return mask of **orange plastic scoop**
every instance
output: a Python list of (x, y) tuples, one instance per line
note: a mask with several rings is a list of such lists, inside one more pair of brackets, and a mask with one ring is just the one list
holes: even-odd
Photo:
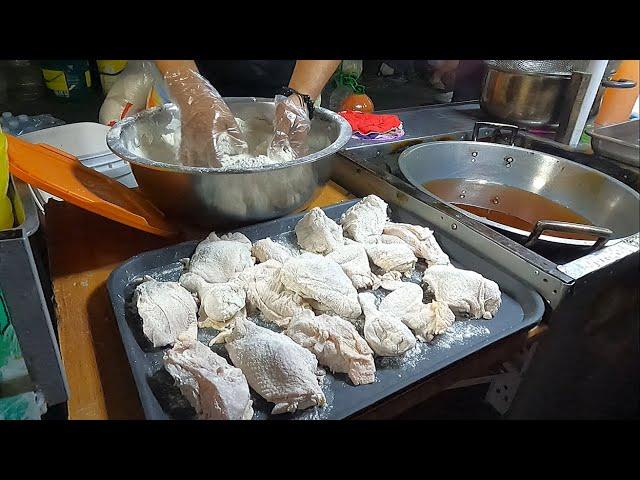
[(172, 236), (177, 234), (177, 229), (167, 222), (162, 212), (138, 192), (130, 189), (110, 178), (83, 165), (73, 156), (48, 145), (42, 144), (35, 145), (7, 134), (10, 172), (16, 177), (33, 186), (65, 200), (81, 208), (137, 229), (161, 236)]

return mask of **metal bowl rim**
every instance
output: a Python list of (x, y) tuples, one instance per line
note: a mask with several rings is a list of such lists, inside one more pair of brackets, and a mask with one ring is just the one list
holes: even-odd
[[(352, 131), (348, 122), (338, 114), (322, 107), (316, 107), (315, 112), (319, 117), (324, 117), (337, 123), (339, 128), (338, 138), (327, 147), (295, 161), (246, 169), (223, 169), (212, 167), (199, 167), (176, 165), (155, 161), (136, 155), (124, 147), (121, 137), (123, 128), (128, 127), (139, 119), (151, 116), (159, 111), (177, 108), (174, 104), (170, 103), (142, 111), (118, 122), (107, 132), (106, 142), (110, 150), (124, 160), (136, 165), (157, 170), (191, 174), (248, 174), (275, 171), (312, 163), (336, 153), (342, 149), (351, 138)], [(225, 99), (229, 103), (273, 103), (273, 99), (251, 97), (243, 98), (236, 97), (231, 99)]]

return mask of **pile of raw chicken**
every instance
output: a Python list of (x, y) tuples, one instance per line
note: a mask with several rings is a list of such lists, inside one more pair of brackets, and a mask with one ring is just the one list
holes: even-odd
[[(301, 251), (297, 252), (268, 238), (253, 243), (239, 232), (218, 237), (214, 232), (198, 245), (178, 282), (158, 282), (148, 277), (136, 289), (133, 302), (143, 323), (143, 332), (155, 347), (172, 346), (164, 355), (164, 366), (201, 419), (251, 419), (253, 415), (249, 386), (267, 401), (274, 404), (272, 415), (326, 404), (326, 400), (320, 385), (324, 372), (319, 366), (328, 367), (333, 373), (345, 373), (355, 386), (375, 382), (374, 356), (401, 356), (416, 346), (417, 341), (428, 342), (448, 329), (458, 317), (491, 319), (501, 305), (501, 295), (498, 285), (477, 273), (454, 267), (436, 241), (431, 230), (422, 226), (390, 222), (387, 215), (387, 204), (377, 196), (369, 195), (346, 211), (337, 224), (318, 208), (311, 209), (296, 225), (295, 232)], [(224, 343), (233, 366), (197, 339), (198, 328), (213, 328), (221, 332), (209, 343)], [(258, 312), (281, 331), (261, 327), (247, 317)], [(421, 285), (408, 280), (420, 260), (426, 263)], [(390, 292), (380, 301), (371, 291), (378, 288)]]

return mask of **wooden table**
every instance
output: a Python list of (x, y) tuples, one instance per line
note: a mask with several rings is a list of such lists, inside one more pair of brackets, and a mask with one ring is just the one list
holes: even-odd
[[(68, 413), (69, 419), (143, 419), (143, 414), (131, 372), (107, 294), (106, 281), (111, 272), (123, 262), (136, 254), (174, 244), (176, 240), (163, 239), (133, 229), (80, 209), (68, 203), (48, 202), (46, 209), (46, 233), (50, 267), (56, 306), (57, 325), (61, 354), (70, 390)], [(538, 335), (539, 331), (534, 329), (514, 336), (474, 355), (472, 360), (461, 363), (414, 388), (400, 398), (389, 401), (386, 412), (378, 408), (371, 413), (376, 417), (416, 404), (459, 380), (483, 373), (488, 366), (506, 358)], [(351, 196), (336, 184), (329, 182), (303, 210), (318, 206), (322, 207), (346, 200)], [(206, 232), (191, 232), (191, 238), (202, 238)]]

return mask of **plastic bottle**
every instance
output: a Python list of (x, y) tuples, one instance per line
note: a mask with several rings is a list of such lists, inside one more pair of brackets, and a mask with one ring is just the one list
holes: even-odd
[(0, 231), (8, 229), (13, 227), (14, 220), (12, 204), (7, 194), (9, 179), (9, 170), (7, 150), (7, 140), (0, 127)]
[(42, 72), (47, 88), (53, 92), (55, 96), (65, 99), (73, 100), (85, 97), (91, 90), (92, 82), (89, 62), (86, 60), (49, 60), (41, 62)]
[(97, 66), (103, 91), (106, 95), (112, 87), (117, 81), (128, 64), (128, 60), (96, 60)]
[(623, 122), (629, 120), (635, 103), (638, 100), (639, 88), (638, 84), (640, 75), (640, 60), (623, 60), (612, 79), (618, 80), (623, 79), (632, 80), (636, 82), (636, 86), (632, 88), (622, 89), (618, 89), (610, 88), (605, 90), (599, 112), (595, 120), (595, 126), (602, 126)]

